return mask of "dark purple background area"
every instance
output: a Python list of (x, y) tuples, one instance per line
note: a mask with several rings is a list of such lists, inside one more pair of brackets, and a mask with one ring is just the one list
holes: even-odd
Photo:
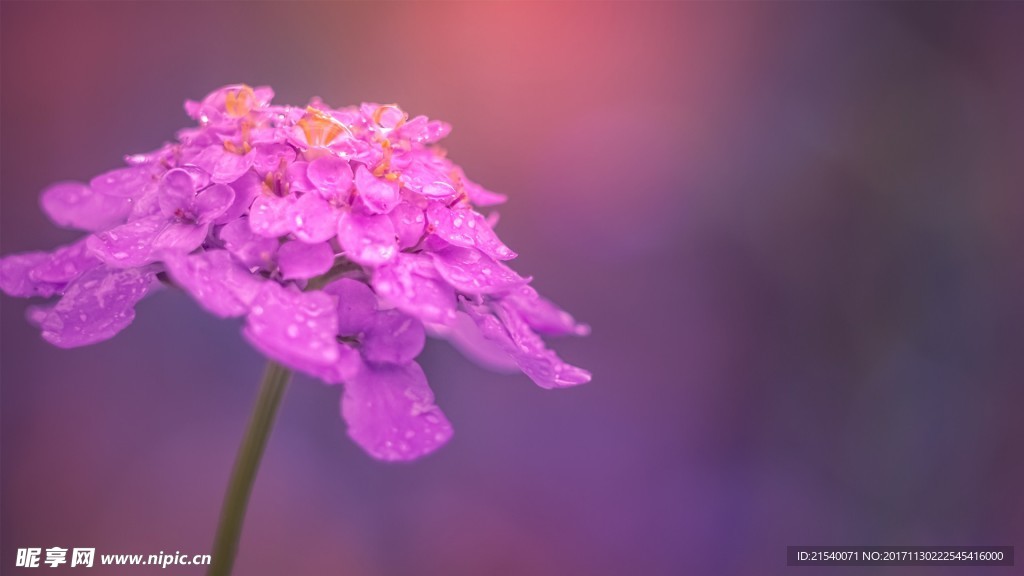
[[(785, 545), (1024, 545), (1024, 418), (1024, 107), (1024, 6), (1017, 4), (707, 4), (637, 3), (525, 4), (2, 3), (2, 86), (2, 252), (53, 248), (78, 236), (48, 223), (36, 204), (38, 192), (54, 180), (88, 178), (119, 165), (122, 155), (156, 148), (188, 122), (181, 102), (235, 81), (274, 86), (278, 103), (301, 105), (316, 94), (332, 105), (391, 101), (455, 125), (446, 147), (472, 178), (510, 196), (497, 231), (522, 256), (513, 264), (544, 293), (593, 326), (593, 336), (554, 343), (564, 358), (594, 370), (594, 382), (575, 389), (543, 392), (522, 376), (494, 375), (474, 366), (443, 343), (430, 343), (421, 361), (457, 436), (436, 455), (405, 466), (374, 462), (347, 439), (338, 411), (339, 390), (300, 377), (290, 386), (252, 498), (236, 574), (455, 575), (781, 574), (804, 570), (785, 567)], [(13, 573), (18, 547), (96, 547), (98, 553), (208, 553), (223, 491), (262, 369), (262, 358), (242, 341), (237, 323), (209, 317), (184, 295), (165, 290), (141, 304), (135, 324), (112, 341), (75, 351), (52, 348), (23, 319), (26, 301), (2, 298), (2, 573)], [(147, 574), (159, 568), (93, 569), (88, 574)], [(898, 568), (900, 574), (933, 574), (930, 568)], [(202, 574), (202, 569), (169, 568), (167, 574)]]

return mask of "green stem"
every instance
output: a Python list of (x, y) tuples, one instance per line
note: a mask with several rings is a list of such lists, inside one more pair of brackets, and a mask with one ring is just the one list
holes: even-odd
[(237, 456), (222, 507), (208, 576), (230, 576), (237, 551), (247, 506), (259, 465), (285, 388), (291, 376), (290, 370), (270, 360), (267, 366), (260, 388), (258, 398)]

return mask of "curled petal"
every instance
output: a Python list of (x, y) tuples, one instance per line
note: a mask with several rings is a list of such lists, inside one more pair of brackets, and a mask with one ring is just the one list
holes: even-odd
[(97, 192), (84, 184), (73, 182), (60, 182), (49, 187), (41, 194), (41, 204), (43, 209), (53, 222), (60, 226), (90, 231), (102, 230), (124, 222), (131, 209), (131, 200), (127, 198), (112, 196)]
[(358, 334), (371, 327), (375, 321), (377, 308), (377, 297), (365, 283), (349, 278), (341, 278), (324, 287), (324, 292), (338, 296), (338, 333), (343, 336), (350, 336)]
[(556, 388), (572, 386), (590, 381), (592, 375), (587, 371), (564, 362), (552, 351), (546, 348), (542, 339), (533, 332), (515, 312), (499, 305), (494, 306), (496, 315), (489, 312), (482, 306), (473, 305), (464, 301), (464, 309), (477, 324), (483, 337), (495, 343), (514, 359), (519, 368), (539, 386), (543, 388)]
[(456, 290), (469, 294), (491, 294), (503, 292), (526, 283), (530, 280), (520, 276), (507, 266), (492, 259), (476, 249), (450, 246), (432, 254), (438, 271)]
[(346, 382), (342, 402), (342, 414), (347, 423), (349, 436), (374, 458), (390, 461), (412, 460), (432, 452), (447, 442), (452, 437), (452, 426), (434, 402), (434, 397), (421, 368), (414, 362), (404, 365), (364, 365), (357, 374)]
[(349, 259), (360, 264), (374, 266), (391, 260), (397, 254), (397, 243), (394, 227), (387, 215), (367, 215), (349, 212), (343, 215), (338, 223), (338, 238), (342, 248)]
[(192, 255), (177, 253), (167, 254), (163, 259), (169, 274), (176, 284), (188, 291), (203, 308), (220, 317), (240, 316), (248, 312), (264, 281), (238, 265), (226, 250), (213, 250)]
[(362, 355), (368, 362), (375, 363), (404, 364), (412, 361), (423, 349), (425, 342), (425, 333), (423, 325), (420, 321), (395, 309), (378, 312), (370, 329), (366, 331), (362, 341)]
[(355, 186), (366, 208), (372, 212), (380, 214), (388, 213), (396, 207), (400, 201), (400, 185), (396, 182), (375, 177), (365, 166), (360, 165), (355, 172)]
[(111, 338), (130, 324), (135, 316), (134, 305), (150, 291), (155, 282), (155, 273), (147, 268), (116, 269), (97, 267), (86, 272), (69, 285), (62, 298), (44, 315), (37, 315), (43, 338), (56, 346), (67, 348), (87, 345)]
[(293, 287), (286, 288), (275, 282), (265, 282), (253, 302), (248, 315), (244, 334), (251, 344), (266, 355), (295, 369), (315, 375), (316, 371), (337, 362), (339, 353), (336, 340), (337, 328), (337, 302), (335, 298), (322, 292), (302, 292)]
[(426, 322), (444, 324), (449, 324), (455, 319), (456, 303), (454, 290), (438, 276), (428, 257), (409, 254), (399, 253), (394, 261), (375, 270), (373, 277), (373, 285), (378, 295), (406, 313)]
[(573, 317), (550, 301), (540, 296), (535, 289), (527, 285), (523, 285), (509, 292), (502, 300), (505, 305), (511, 307), (531, 329), (541, 334), (548, 335), (569, 335), (586, 336), (591, 332), (588, 325), (576, 322)]
[(292, 241), (281, 245), (278, 254), (278, 265), (284, 279), (309, 279), (325, 273), (331, 268), (334, 260), (334, 252), (329, 243), (310, 244), (298, 241)]

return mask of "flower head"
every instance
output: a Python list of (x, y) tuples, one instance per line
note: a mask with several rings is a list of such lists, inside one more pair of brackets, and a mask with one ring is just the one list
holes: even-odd
[(450, 131), (450, 125), (420, 116), (411, 119), (396, 105), (367, 104), (334, 110), (316, 99), (304, 108), (272, 105), (272, 89), (233, 84), (184, 107), (198, 125), (179, 132), (177, 140), (153, 152), (126, 157), (126, 165), (84, 183), (60, 182), (42, 192), (41, 206), (56, 224), (88, 232), (80, 241), (51, 252), (18, 253), (0, 259), (0, 289), (12, 296), (56, 298), (56, 302), (31, 308), (29, 315), (47, 341), (62, 347), (77, 347), (108, 339), (132, 323), (135, 304), (165, 281), (189, 293), (203, 308), (220, 317), (244, 317), (244, 338), (269, 358), (344, 389), (342, 411), (352, 438), (370, 454), (384, 460), (408, 460), (431, 452), (452, 437), (451, 425), (438, 407), (417, 360), (427, 334), (447, 339), (472, 358), (490, 367), (519, 369), (545, 389), (587, 383), (590, 373), (566, 363), (544, 345), (541, 335), (586, 334), (589, 329), (540, 295), (506, 263), (517, 255), (496, 236), (490, 219), (476, 210), (505, 200), (474, 183), (434, 145)]

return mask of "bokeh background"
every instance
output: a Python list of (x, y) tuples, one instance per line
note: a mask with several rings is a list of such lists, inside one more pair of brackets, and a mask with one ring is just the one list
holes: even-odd
[[(472, 178), (510, 196), (498, 232), (521, 256), (515, 264), (543, 292), (593, 326), (593, 336), (554, 343), (564, 358), (594, 370), (594, 382), (571, 390), (542, 391), (522, 376), (496, 375), (477, 368), (443, 343), (430, 344), (421, 361), (457, 436), (438, 454), (408, 465), (372, 461), (347, 439), (338, 411), (338, 390), (301, 377), (290, 386), (253, 495), (236, 574), (459, 575), (787, 574), (786, 545), (1024, 545), (1024, 302), (1024, 4), (598, 3), (3, 3), (0, 9), (2, 252), (48, 249), (78, 237), (47, 222), (37, 205), (38, 192), (56, 179), (85, 179), (119, 165), (124, 154), (154, 149), (188, 122), (181, 103), (232, 82), (273, 85), (279, 102), (303, 105), (316, 94), (335, 107), (365, 101), (391, 102), (455, 125), (446, 147)], [(238, 324), (209, 317), (183, 295), (166, 290), (141, 303), (136, 324), (111, 341), (84, 349), (58, 350), (44, 343), (23, 318), (26, 302), (2, 297), (2, 569), (13, 575), (16, 547), (95, 547), (99, 553), (208, 553), (223, 492), (262, 369), (261, 357), (241, 340)], [(147, 574), (159, 568), (93, 568), (89, 574)], [(898, 568), (891, 573), (928, 574), (927, 568)], [(179, 566), (160, 573), (202, 574)]]

